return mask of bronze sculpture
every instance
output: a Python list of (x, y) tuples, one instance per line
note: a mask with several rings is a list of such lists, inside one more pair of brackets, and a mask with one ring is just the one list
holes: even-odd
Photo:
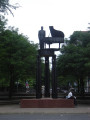
[(64, 38), (64, 33), (62, 31), (56, 30), (55, 30), (53, 26), (49, 26), (49, 27), (51, 34), (52, 37), (59, 37)]
[[(49, 70), (50, 72), (49, 67), (49, 57), (52, 57), (52, 75), (51, 73), (52, 77), (51, 76), (52, 80), (52, 98), (57, 98), (57, 86), (56, 71), (56, 54), (55, 56), (54, 51), (56, 51), (60, 50), (60, 43), (64, 43), (64, 33), (61, 31), (55, 30), (53, 27), (53, 26), (48, 27), (50, 28), (50, 30), (52, 37), (45, 37), (45, 31), (44, 31), (42, 26), (41, 29), (38, 33), (39, 41), (40, 45), (40, 49), (38, 50), (37, 63), (37, 68), (36, 83), (36, 98), (42, 98), (41, 88), (42, 84), (41, 65), (41, 57), (45, 57), (45, 75), (44, 79), (45, 89), (45, 97), (50, 97), (50, 75)], [(59, 48), (50, 48), (50, 44), (54, 44), (52, 43), (59, 43)], [(44, 44), (49, 44), (49, 48), (44, 48)]]
[(38, 36), (40, 45), (40, 49), (44, 49), (44, 44), (45, 32), (43, 29), (43, 26), (42, 26), (40, 31), (38, 32)]

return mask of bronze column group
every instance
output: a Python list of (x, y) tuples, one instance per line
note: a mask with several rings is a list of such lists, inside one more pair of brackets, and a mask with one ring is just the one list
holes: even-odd
[[(41, 69), (41, 57), (42, 56), (38, 55), (37, 60), (37, 70), (36, 85), (36, 98), (42, 98), (42, 93), (41, 89), (42, 85), (41, 74), (42, 74)], [(44, 80), (45, 84), (45, 92), (44, 97), (49, 98), (50, 96), (50, 76), (49, 61), (49, 56), (44, 56), (45, 58), (45, 82)], [(56, 55), (53, 55), (52, 58), (52, 72), (51, 76), (52, 90), (52, 98), (57, 98), (57, 88), (56, 73)]]

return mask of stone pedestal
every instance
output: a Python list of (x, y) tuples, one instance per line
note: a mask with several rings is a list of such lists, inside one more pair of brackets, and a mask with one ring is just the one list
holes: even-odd
[(74, 106), (74, 100), (72, 99), (57, 99), (47, 98), (44, 98), (40, 99), (22, 99), (20, 105), (21, 108), (73, 108)]

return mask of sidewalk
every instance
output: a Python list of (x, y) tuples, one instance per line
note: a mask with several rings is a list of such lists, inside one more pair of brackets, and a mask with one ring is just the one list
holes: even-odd
[(90, 115), (90, 105), (84, 104), (86, 105), (82, 104), (78, 105), (74, 108), (20, 108), (20, 105), (18, 104), (15, 104), (11, 105), (0, 105), (0, 114), (24, 114), (29, 113), (27, 114), (40, 113), (46, 113), (44, 114), (49, 113), (47, 114), (52, 113), (54, 114), (55, 113), (70, 114), (70, 113), (73, 114), (81, 113), (79, 114), (83, 113), (81, 114), (85, 113), (89, 113)]

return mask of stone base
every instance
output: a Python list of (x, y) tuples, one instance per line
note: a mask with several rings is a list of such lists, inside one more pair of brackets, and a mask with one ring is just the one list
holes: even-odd
[(20, 105), (21, 108), (73, 108), (74, 106), (74, 100), (72, 99), (57, 99), (47, 98), (44, 98), (40, 99), (22, 99)]

